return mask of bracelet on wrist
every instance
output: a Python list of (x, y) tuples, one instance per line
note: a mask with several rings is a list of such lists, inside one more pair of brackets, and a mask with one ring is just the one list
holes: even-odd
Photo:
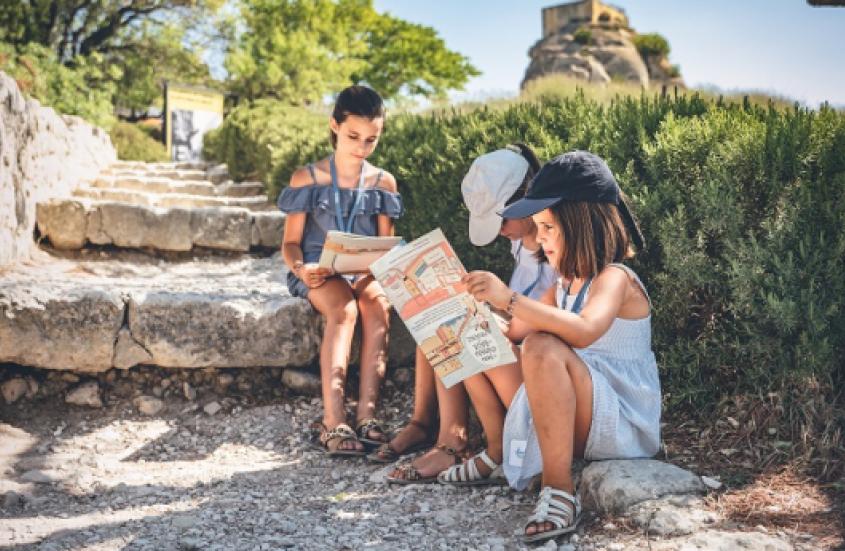
[(518, 292), (514, 291), (511, 295), (506, 309), (507, 314), (513, 316), (514, 307), (519, 296)]
[(304, 261), (298, 260), (293, 263), (291, 270), (295, 276), (299, 277), (299, 272), (304, 265)]

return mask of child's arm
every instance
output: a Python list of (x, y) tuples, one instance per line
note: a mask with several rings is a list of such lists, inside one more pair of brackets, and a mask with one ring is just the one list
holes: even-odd
[[(527, 321), (519, 317), (513, 316), (510, 321), (506, 336), (513, 342), (521, 342), (528, 334), (539, 330)], [(553, 285), (540, 297), (539, 302), (552, 306), (555, 304), (555, 298), (556, 286)]]
[[(527, 323), (535, 330), (554, 334), (572, 347), (583, 348), (593, 343), (607, 331), (623, 304), (628, 286), (628, 275), (619, 269), (604, 269), (594, 280), (590, 288), (590, 298), (582, 311), (578, 314), (518, 294), (512, 308), (513, 315)], [(493, 274), (486, 272), (473, 272), (464, 277), (469, 291), (477, 300), (485, 300), (498, 308), (507, 309), (513, 292)]]
[[(286, 214), (283, 240), (281, 251), (282, 256), (288, 268), (310, 288), (319, 287), (330, 274), (331, 270), (311, 264), (303, 265), (303, 256), (301, 242), (307, 215), (303, 212), (290, 212)], [(310, 176), (307, 169), (301, 167), (291, 176), (290, 187), (302, 187), (310, 183)]]
[[(393, 236), (395, 231), (394, 223), (392, 218), (385, 214), (379, 214), (377, 220), (377, 236)], [(396, 193), (397, 189), (397, 184), (393, 175), (386, 171), (384, 171), (379, 183), (379, 187), (391, 192)]]

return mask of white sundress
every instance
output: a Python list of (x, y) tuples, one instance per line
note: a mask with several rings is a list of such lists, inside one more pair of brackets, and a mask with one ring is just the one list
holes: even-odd
[[(651, 348), (651, 314), (644, 318), (632, 320), (616, 318), (605, 334), (584, 349), (573, 349), (590, 370), (593, 387), (593, 409), (591, 426), (585, 450), (585, 459), (592, 460), (650, 457), (659, 451), (661, 398), (659, 379), (655, 357)], [(516, 394), (507, 413), (503, 435), (504, 455), (504, 470), (510, 484), (517, 489), (525, 488), (532, 477), (542, 472), (542, 460), (526, 393), (523, 384)], [(560, 307), (570, 309), (576, 301), (575, 295), (568, 295), (560, 282), (555, 296)], [(627, 272), (645, 290), (638, 276), (629, 268), (620, 264), (611, 264)], [(589, 293), (588, 288), (584, 293), (584, 303)]]

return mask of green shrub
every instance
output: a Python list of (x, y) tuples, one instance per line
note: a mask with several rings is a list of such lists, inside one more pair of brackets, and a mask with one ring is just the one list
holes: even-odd
[(228, 114), (221, 126), (205, 135), (203, 148), (204, 154), (207, 158), (227, 163), (232, 176), (238, 180), (253, 179), (264, 182), (271, 197), (276, 197), (281, 187), (287, 185), (291, 174), (296, 167), (311, 159), (316, 150), (326, 154), (330, 148), (329, 139), (328, 114), (322, 114), (300, 107), (293, 107), (278, 101), (266, 99), (236, 107)]
[(657, 33), (651, 33), (634, 36), (633, 43), (642, 57), (668, 57), (670, 52), (670, 47), (668, 41), (661, 35)]
[(592, 34), (591, 30), (587, 27), (580, 27), (575, 31), (574, 36), (574, 40), (580, 44), (587, 45), (591, 43), (592, 39)]
[(151, 136), (154, 130), (146, 128), (140, 125), (121, 121), (116, 123), (109, 132), (113, 144), (117, 151), (118, 158), (122, 160), (153, 162), (169, 161), (165, 145)]
[(6, 72), (16, 80), (23, 93), (40, 101), (42, 105), (51, 107), (60, 113), (79, 116), (96, 126), (109, 129), (115, 121), (111, 99), (115, 91), (115, 85), (110, 83), (105, 73), (117, 70), (111, 67), (103, 69), (102, 57), (97, 54), (93, 54), (87, 58), (79, 57), (75, 66), (71, 68), (56, 62), (53, 52), (36, 43), (27, 44), (21, 51), (17, 51), (10, 45), (0, 42), (0, 71)]

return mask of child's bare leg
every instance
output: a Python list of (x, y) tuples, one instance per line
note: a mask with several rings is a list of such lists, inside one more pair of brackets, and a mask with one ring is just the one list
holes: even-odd
[[(493, 461), (500, 464), (503, 457), (502, 440), (505, 416), (512, 400), (522, 381), (522, 374), (519, 362), (491, 369), (464, 380), (466, 388), (483, 428), (487, 442), (487, 453)], [(490, 469), (482, 460), (477, 460), (476, 465), (480, 473), (485, 476), (490, 473)]]
[[(436, 429), (435, 425), (437, 410), (437, 395), (434, 372), (430, 364), (421, 350), (417, 347), (416, 351), (413, 412), (411, 420), (415, 422), (407, 424), (391, 441), (391, 448), (398, 453), (402, 453), (406, 450), (420, 443), (425, 442)], [(427, 427), (427, 431), (422, 428)]]
[[(320, 350), (320, 364), (324, 413), (323, 424), (330, 429), (347, 422), (344, 401), (344, 395), (347, 369), (351, 344), (358, 312), (355, 299), (347, 282), (338, 278), (329, 278), (322, 286), (310, 289), (308, 297), (314, 307), (325, 317), (326, 323)], [(364, 449), (360, 443), (349, 440), (340, 443), (340, 449)]]
[[(573, 493), (574, 489), (571, 468), (573, 456), (579, 457), (583, 455), (592, 420), (592, 381), (588, 368), (569, 346), (553, 335), (545, 333), (534, 333), (525, 338), (522, 351), (522, 362), (526, 391), (542, 456), (544, 456), (543, 485)], [(553, 529), (551, 523), (531, 524), (525, 531), (528, 535)]]
[[(386, 371), (388, 333), (389, 325), (389, 304), (381, 288), (372, 277), (368, 276), (356, 284), (354, 289), (362, 321), (362, 344), (361, 348), (359, 398), (356, 417), (357, 421), (374, 418), (380, 390)], [(386, 435), (376, 430), (371, 430), (367, 437), (376, 440), (386, 439)]]

